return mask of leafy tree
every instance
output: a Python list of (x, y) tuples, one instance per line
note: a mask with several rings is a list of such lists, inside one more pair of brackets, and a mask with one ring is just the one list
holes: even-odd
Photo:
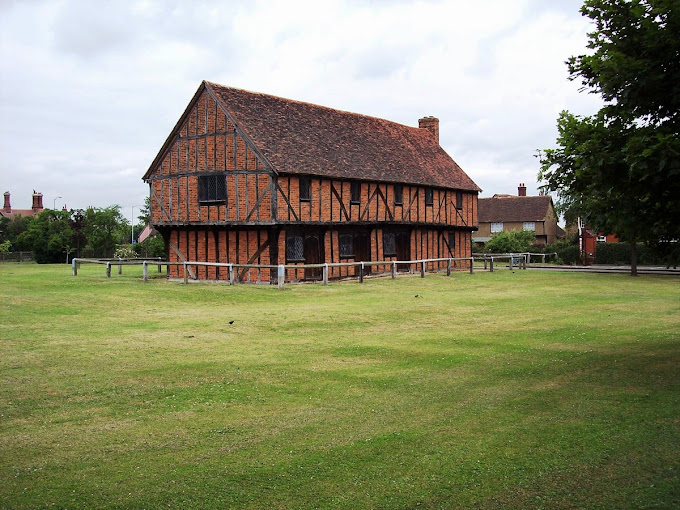
[(71, 241), (72, 231), (70, 225), (70, 213), (66, 211), (46, 209), (31, 221), (27, 230), (20, 234), (17, 241), (20, 245), (28, 247), (33, 251), (36, 262), (41, 263), (54, 263), (68, 261), (68, 256), (74, 249)]
[(23, 216), (19, 214), (13, 216), (11, 220), (7, 218), (2, 218), (2, 222), (0, 225), (0, 229), (2, 232), (2, 240), (6, 240), (10, 241), (14, 249), (20, 251), (30, 251), (32, 248), (19, 242), (19, 236), (28, 229), (34, 218), (31, 216)]
[(120, 206), (115, 205), (105, 208), (88, 208), (84, 214), (85, 220), (84, 233), (87, 240), (87, 250), (89, 254), (99, 257), (108, 257), (112, 256), (117, 246), (125, 241), (129, 232), (128, 227), (128, 223), (121, 213)]
[(490, 253), (516, 253), (528, 251), (530, 247), (535, 240), (535, 236), (531, 231), (517, 230), (505, 231), (495, 234), (485, 246), (486, 251)]
[(583, 117), (562, 111), (557, 121), (558, 133), (557, 148), (540, 151), (541, 168), (539, 179), (545, 182), (545, 189), (558, 193), (561, 210), (580, 215), (591, 227), (606, 234), (614, 234), (631, 245), (631, 275), (637, 275), (636, 242), (640, 241), (666, 248), (672, 262), (678, 263), (678, 244), (670, 241), (680, 239), (680, 7), (677, 0), (585, 0), (581, 13), (593, 20), (596, 30), (588, 35), (591, 54), (569, 58), (568, 64), (571, 81), (580, 78), (584, 90), (601, 95), (605, 104), (595, 116)]

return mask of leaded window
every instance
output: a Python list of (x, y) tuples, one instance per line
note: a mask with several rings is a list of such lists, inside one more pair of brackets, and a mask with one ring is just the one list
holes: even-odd
[(383, 233), (383, 254), (386, 256), (396, 256), (396, 252), (395, 233)]
[(456, 193), (456, 209), (460, 209), (459, 210), (463, 208), (463, 193), (459, 191), (457, 192)]
[(503, 223), (501, 222), (491, 222), (490, 228), (491, 234), (496, 233), (503, 232)]
[(311, 179), (308, 177), (300, 177), (299, 182), (299, 197), (301, 201), (311, 201)]
[(226, 200), (226, 179), (224, 174), (214, 174), (210, 175), (202, 175), (198, 177), (199, 203), (222, 202)]
[(353, 257), (354, 255), (353, 240), (353, 236), (349, 235), (340, 235), (339, 239), (340, 251), (340, 257)]
[(302, 237), (298, 236), (289, 236), (286, 241), (286, 257), (287, 261), (292, 262), (304, 262), (305, 259), (304, 254), (304, 246)]
[(535, 232), (535, 222), (523, 222), (523, 230), (526, 231)]

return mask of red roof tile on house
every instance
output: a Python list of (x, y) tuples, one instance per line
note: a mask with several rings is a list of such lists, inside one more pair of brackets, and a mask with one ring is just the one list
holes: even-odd
[(283, 173), (315, 175), (327, 177), (426, 185), (455, 189), (477, 191), (481, 190), (441, 147), (430, 131), (377, 118), (225, 86), (208, 82), (202, 84), (260, 151), (276, 172)]
[(544, 220), (552, 202), (551, 196), (515, 196), (509, 195), (500, 197), (486, 198), (480, 198), (478, 201), (478, 220), (480, 223), (485, 222), (513, 222), (540, 221)]

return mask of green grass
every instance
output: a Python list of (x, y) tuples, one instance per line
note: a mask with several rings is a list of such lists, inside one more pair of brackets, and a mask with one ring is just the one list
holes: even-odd
[(499, 271), (397, 278), (312, 285), (277, 287), (200, 283), (187, 286), (161, 279), (141, 282), (141, 268), (129, 268), (107, 280), (104, 267), (83, 265), (77, 277), (71, 277), (70, 266), (0, 265), (0, 507), (7, 508), (529, 508), (668, 508), (680, 505), (680, 280), (670, 277)]

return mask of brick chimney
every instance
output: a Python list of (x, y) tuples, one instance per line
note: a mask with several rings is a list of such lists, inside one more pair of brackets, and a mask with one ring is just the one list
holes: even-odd
[(42, 193), (38, 193), (34, 190), (32, 198), (33, 200), (32, 205), (32, 209), (34, 213), (36, 213), (42, 210), (43, 210), (43, 205), (42, 200), (43, 196)]
[(527, 196), (526, 195), (526, 187), (524, 183), (520, 183), (520, 184), (518, 187), (518, 196), (523, 197)]
[(438, 144), (439, 142), (439, 119), (435, 117), (431, 116), (427, 116), (419, 119), (419, 128), (423, 128), (426, 129), (432, 133)]
[(10, 194), (9, 190), (8, 191), (4, 193), (4, 212), (9, 213), (11, 213)]

